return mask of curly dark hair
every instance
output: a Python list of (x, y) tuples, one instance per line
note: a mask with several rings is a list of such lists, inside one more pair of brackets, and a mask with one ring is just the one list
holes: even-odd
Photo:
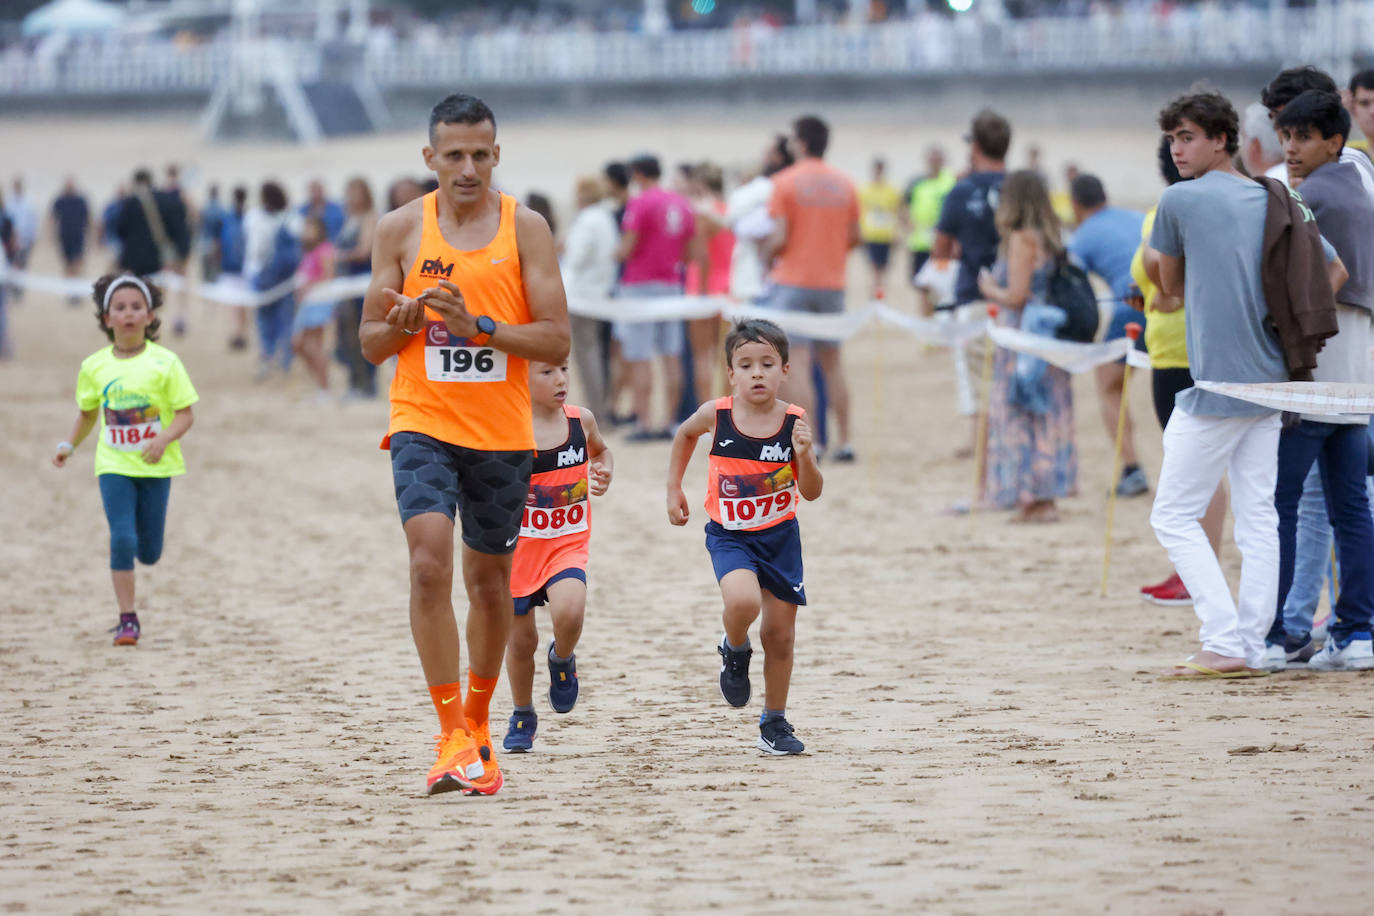
[[(145, 330), (145, 339), (156, 341), (161, 325), (161, 320), (155, 313), (163, 303), (163, 294), (161, 289), (145, 278), (126, 271), (103, 275), (93, 284), (92, 297), (97, 309), (95, 315), (100, 326), (110, 341), (114, 342), (114, 331), (105, 322), (104, 300), (106, 292), (113, 283), (121, 278), (136, 277), (146, 286), (152, 298), (148, 304), (150, 314), (153, 316)], [(135, 288), (129, 283), (130, 288)]]
[(1158, 122), (1161, 129), (1166, 132), (1176, 130), (1183, 119), (1191, 120), (1212, 140), (1223, 134), (1226, 138), (1225, 151), (1234, 157), (1239, 148), (1239, 118), (1234, 106), (1221, 94), (1213, 90), (1202, 90), (1176, 98), (1160, 112)]
[(1158, 145), (1157, 154), (1158, 163), (1161, 176), (1167, 185), (1171, 186), (1184, 180), (1172, 158), (1170, 138), (1166, 136), (1162, 136)]

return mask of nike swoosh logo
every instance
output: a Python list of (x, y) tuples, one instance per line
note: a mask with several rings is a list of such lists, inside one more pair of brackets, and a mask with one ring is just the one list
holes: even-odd
[(509, 547), (515, 545), (518, 539), (518, 536), (509, 539), (505, 542), (505, 546)]
[(719, 441), (718, 445), (721, 447), (726, 447), (732, 443), (734, 439), (726, 439), (728, 440)]
[(441, 700), (442, 705), (448, 705), (455, 701), (455, 700), (459, 699), (459, 694), (454, 696)]
[(469, 690), (473, 693), (477, 693), (488, 692), (484, 689), (470, 686)]
[(490, 260), (492, 265), (497, 265), (504, 262), (504, 261), (508, 260), (508, 257), (503, 257), (498, 259), (494, 258)]

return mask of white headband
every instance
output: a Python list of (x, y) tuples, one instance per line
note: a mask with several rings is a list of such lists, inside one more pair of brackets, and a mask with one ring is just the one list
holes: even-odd
[(125, 286), (132, 286), (141, 291), (150, 310), (152, 306), (152, 297), (146, 284), (136, 276), (126, 274), (118, 277), (111, 282), (104, 295), (102, 306), (102, 315), (108, 311), (113, 293), (119, 288)]

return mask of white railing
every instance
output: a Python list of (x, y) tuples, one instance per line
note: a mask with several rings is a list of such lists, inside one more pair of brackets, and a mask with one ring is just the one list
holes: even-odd
[[(990, 75), (1064, 71), (1104, 72), (1171, 68), (1178, 65), (1227, 67), (1312, 62), (1342, 71), (1355, 55), (1374, 52), (1374, 0), (1350, 0), (1306, 9), (1182, 7), (1162, 19), (1146, 12), (982, 23), (973, 18), (929, 16), (865, 27), (796, 27), (767, 31), (725, 29), (654, 36), (577, 31), (542, 34), (501, 31), (446, 38), (432, 45), (372, 43), (362, 52), (358, 67), (382, 89), (484, 84), (618, 83), (822, 76)], [(234, 51), (228, 42), (180, 49), (169, 44), (85, 46), (47, 56), (11, 49), (0, 52), (0, 95), (209, 92), (234, 69)], [(306, 82), (320, 69), (319, 47), (277, 39), (272, 44)]]

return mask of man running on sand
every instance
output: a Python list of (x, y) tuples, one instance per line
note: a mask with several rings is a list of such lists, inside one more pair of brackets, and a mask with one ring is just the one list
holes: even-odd
[[(569, 352), (569, 323), (553, 238), (544, 218), (491, 188), (492, 171), (500, 160), (494, 113), (478, 98), (453, 94), (433, 108), (423, 160), (438, 179), (438, 189), (391, 212), (379, 221), (373, 248), (372, 279), (364, 303), (359, 335), (364, 356), (374, 364), (399, 356), (391, 389), (391, 422), (382, 446), (390, 449), (397, 500), (410, 552), (410, 626), (441, 729), (437, 761), (427, 777), (429, 794), (455, 790), (491, 796), (504, 784), (491, 747), (488, 708), (501, 669), (513, 610), (509, 576), (529, 485), (534, 445), (526, 361), (562, 364)], [(467, 631), (470, 665), (467, 696), (462, 696), (459, 636), (452, 601), (454, 515), (462, 524), (462, 574), (469, 602)]]

